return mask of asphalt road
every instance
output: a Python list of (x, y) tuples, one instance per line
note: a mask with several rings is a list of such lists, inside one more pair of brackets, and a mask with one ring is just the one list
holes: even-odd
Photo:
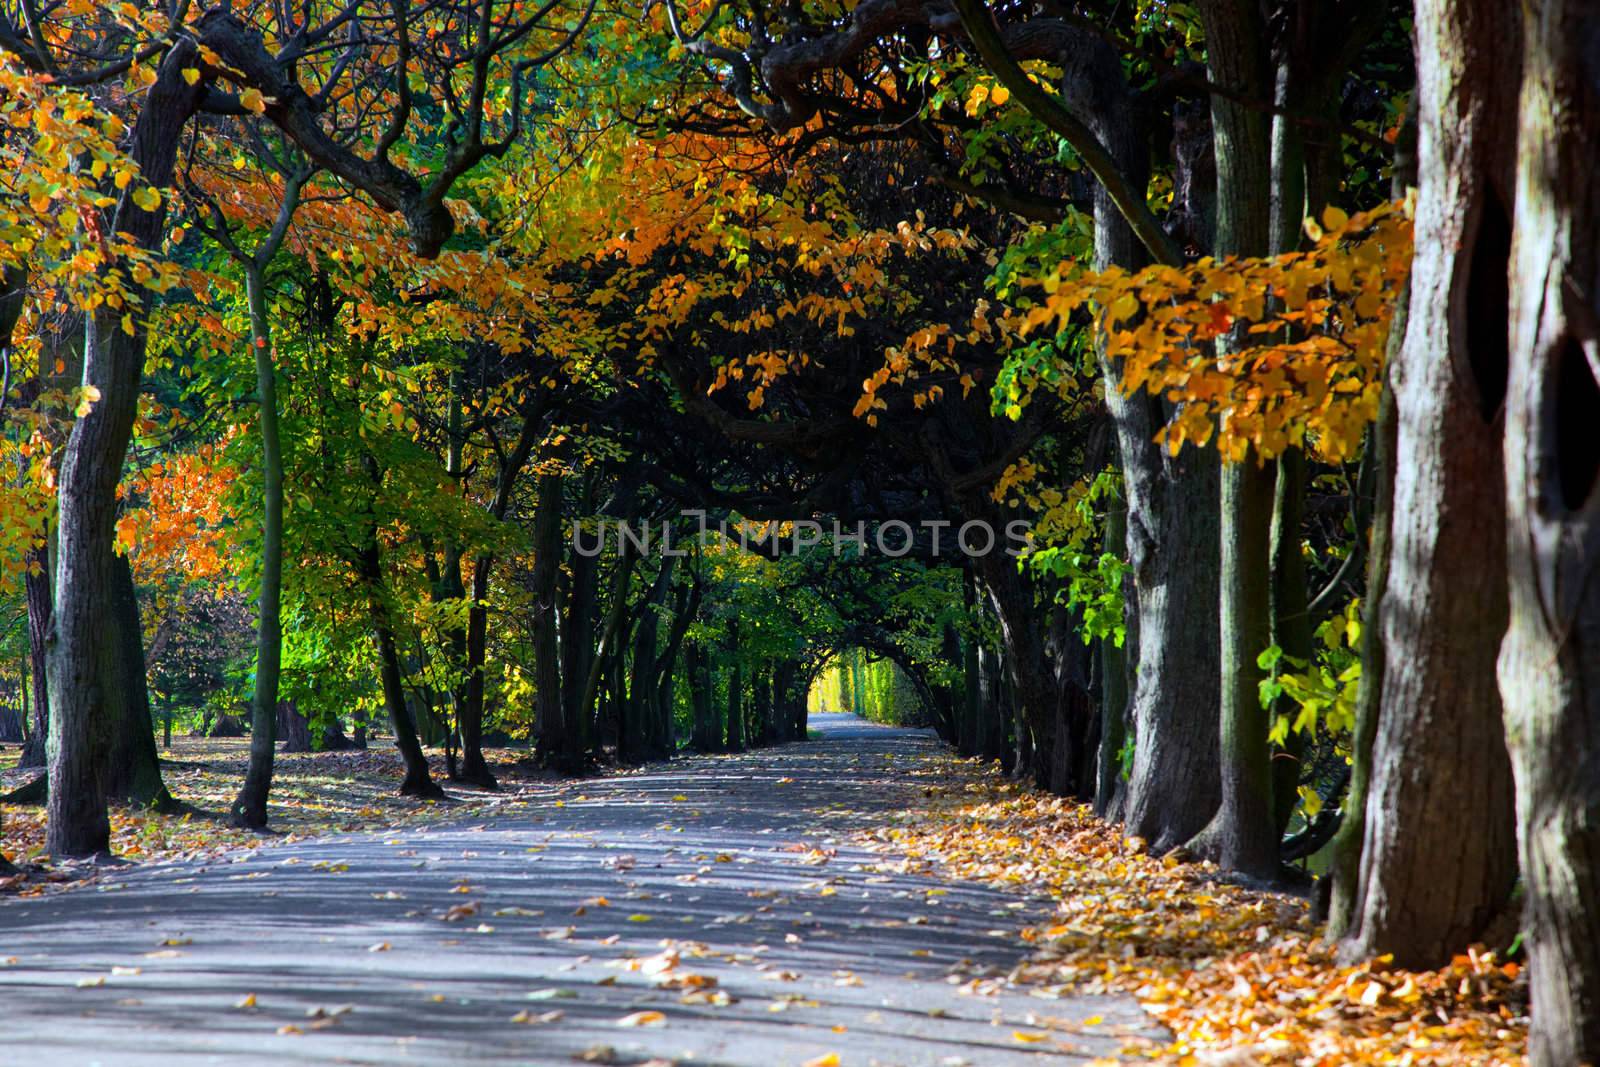
[(1015, 930), (1049, 915), (1049, 902), (905, 871), (894, 857), (850, 844), (852, 830), (915, 808), (938, 744), (927, 733), (874, 726), (848, 716), (813, 716), (822, 739), (738, 756), (684, 759), (633, 774), (581, 781), (475, 824), (397, 833), (340, 835), (192, 864), (133, 866), (103, 875), (99, 885), (41, 898), (0, 900), (0, 1065), (314, 1064), (640, 1064), (869, 1067), (1005, 1067), (1075, 1062), (1113, 1054), (1146, 1020), (1133, 1001), (1109, 998), (1048, 999), (1002, 980), (1024, 952)]

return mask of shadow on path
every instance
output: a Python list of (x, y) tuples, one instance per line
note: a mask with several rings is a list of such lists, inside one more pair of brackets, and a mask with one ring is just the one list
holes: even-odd
[[(1007, 1067), (1114, 1055), (1128, 1033), (1153, 1034), (1135, 1002), (1119, 998), (1044, 999), (996, 981), (1022, 954), (1015, 929), (1048, 914), (1048, 902), (905, 872), (896, 859), (849, 844), (848, 831), (917, 807), (940, 749), (929, 733), (874, 726), (847, 715), (812, 716), (823, 739), (732, 757), (684, 759), (626, 775), (569, 783), (542, 800), (473, 825), (386, 834), (343, 835), (228, 857), (208, 865), (172, 864), (109, 874), (96, 888), (0, 905), (0, 997), (7, 1028), (0, 1064), (542, 1064), (592, 1062), (788, 1067), (833, 1052), (843, 1066)], [(674, 948), (677, 965), (653, 977), (639, 961)], [(619, 1020), (638, 1012), (662, 1012), (662, 1025), (621, 1027)], [(1018, 1040), (1046, 1033), (1035, 1020), (1067, 1021), (1045, 1040)], [(698, 987), (699, 1003), (684, 1003), (685, 986)]]

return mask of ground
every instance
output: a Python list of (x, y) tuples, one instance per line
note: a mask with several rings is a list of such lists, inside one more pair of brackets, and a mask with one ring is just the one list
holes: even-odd
[(1162, 1035), (1130, 996), (1058, 995), (1003, 980), (1028, 951), (1015, 932), (1050, 916), (1047, 898), (934, 875), (860, 836), (921, 805), (938, 786), (936, 742), (922, 732), (875, 727), (843, 715), (813, 719), (823, 739), (734, 757), (680, 760), (639, 773), (546, 787), (460, 825), (331, 836), (189, 862), (143, 865), (101, 874), (94, 886), (0, 903), (7, 966), (0, 970), (8, 1046), (38, 1063), (573, 1063), (929, 1065), (992, 1067), (1035, 1063), (1044, 1051), (1092, 1059)]
[[(748, 1067), (988, 1067), (1117, 1058), (1192, 1066), (1522, 1063), (1528, 1019), (1521, 962), (1475, 948), (1436, 972), (1400, 972), (1383, 958), (1341, 966), (1303, 898), (1227, 885), (1212, 866), (1156, 856), (1084, 807), (1007, 781), (994, 767), (955, 757), (929, 733), (813, 715), (814, 740), (740, 755), (699, 757), (571, 782), (537, 773), (513, 750), (493, 756), (507, 788), (499, 794), (456, 788), (447, 804), (394, 797), (399, 765), (386, 750), (285, 758), (271, 819), (293, 833), (265, 838), (225, 829), (213, 818), (116, 812), (116, 847), (141, 861), (109, 867), (31, 864), (26, 880), (0, 880), (0, 999), (8, 1026), (0, 1064), (335, 1063), (744, 1065)], [(224, 810), (243, 766), (239, 743), (191, 743), (166, 773), (176, 795), (205, 809)], [(37, 809), (5, 809), (5, 842), (24, 863), (43, 834)]]

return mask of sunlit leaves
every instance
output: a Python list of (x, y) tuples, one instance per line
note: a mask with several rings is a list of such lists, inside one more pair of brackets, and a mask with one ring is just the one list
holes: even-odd
[[(1160, 437), (1174, 453), (1186, 443), (1216, 443), (1228, 460), (1242, 460), (1253, 447), (1258, 456), (1273, 457), (1288, 447), (1305, 444), (1326, 460), (1339, 463), (1354, 454), (1377, 409), (1393, 299), (1409, 275), (1411, 222), (1392, 204), (1350, 217), (1333, 208), (1311, 229), (1321, 236), (1312, 250), (1263, 259), (1204, 260), (1185, 268), (1154, 266), (1133, 273), (1117, 268), (1091, 274), (1069, 264), (1043, 277), (1044, 301), (1014, 317), (1020, 328), (1064, 327), (1076, 313), (1086, 313), (1094, 323), (1126, 392), (1145, 390), (1179, 405)], [(1214, 342), (1226, 336), (1235, 340), (1222, 354)]]

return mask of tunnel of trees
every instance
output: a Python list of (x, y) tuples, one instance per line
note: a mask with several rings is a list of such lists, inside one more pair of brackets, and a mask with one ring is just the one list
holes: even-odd
[(246, 733), (251, 760), (229, 818), (263, 828), (277, 748), (387, 744), (404, 756), (404, 794), (440, 796), (427, 749), (444, 750), (446, 780), (494, 788), (485, 743), (528, 742), (541, 765), (568, 773), (805, 739), (807, 710), (883, 709), (1043, 790), (1083, 802), (1158, 853), (1211, 861), (1229, 878), (1316, 890), (1346, 954), (1433, 967), (1475, 943), (1526, 946), (1538, 1064), (1600, 1060), (1600, 324), (1600, 92), (1591, 69), (1600, 14), (1575, 0), (1323, 0), (1031, 3), (511, 3), (105, 4), (0, 3), (4, 385), (0, 397), (0, 737), (41, 774), (18, 798), (48, 804), (50, 852), (66, 858), (108, 849), (108, 802), (171, 806), (157, 746), (176, 729)]

